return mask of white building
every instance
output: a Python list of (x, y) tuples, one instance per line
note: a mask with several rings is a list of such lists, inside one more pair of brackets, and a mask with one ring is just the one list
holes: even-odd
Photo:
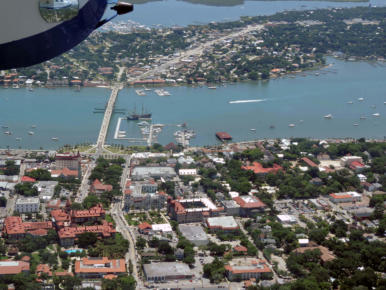
[(333, 193), (329, 195), (329, 198), (331, 202), (336, 203), (356, 202), (360, 202), (362, 198), (361, 194), (360, 194), (356, 192), (344, 192), (340, 193)]
[(20, 213), (28, 213), (39, 212), (40, 206), (40, 201), (38, 197), (32, 197), (24, 198), (26, 197), (21, 197), (17, 199), (15, 206), (15, 210)]
[(277, 215), (277, 217), (282, 224), (293, 224), (297, 222), (296, 218), (292, 215)]
[(197, 175), (197, 169), (179, 169), (179, 172), (178, 172), (180, 176), (193, 176)]

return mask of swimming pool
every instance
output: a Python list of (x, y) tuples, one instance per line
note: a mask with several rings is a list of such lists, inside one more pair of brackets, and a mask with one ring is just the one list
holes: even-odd
[(65, 252), (67, 252), (68, 254), (77, 253), (75, 252), (80, 252), (80, 253), (84, 251), (83, 249), (68, 249), (70, 250), (65, 250)]

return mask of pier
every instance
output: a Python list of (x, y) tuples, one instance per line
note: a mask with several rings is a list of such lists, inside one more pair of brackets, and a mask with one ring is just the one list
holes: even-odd
[(122, 87), (118, 85), (114, 85), (113, 89), (108, 102), (106, 108), (105, 112), (100, 131), (98, 137), (96, 146), (98, 155), (102, 153), (106, 138), (111, 118), (114, 108), (118, 93), (122, 88)]

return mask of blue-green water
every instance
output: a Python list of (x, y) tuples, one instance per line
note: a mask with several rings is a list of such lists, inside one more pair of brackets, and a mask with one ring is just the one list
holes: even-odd
[(240, 4), (233, 6), (210, 6), (202, 4), (197, 4), (176, 0), (152, 1), (144, 4), (136, 4), (134, 12), (124, 16), (117, 17), (114, 21), (122, 21), (129, 19), (144, 25), (150, 26), (155, 25), (174, 26), (172, 25), (185, 26), (191, 24), (208, 23), (214, 21), (222, 21), (237, 20), (242, 16), (246, 16), (269, 15), (288, 10), (306, 10), (326, 8), (337, 8), (363, 6), (367, 6), (370, 4), (374, 6), (386, 6), (385, 0), (371, 0), (368, 2), (340, 2), (318, 1), (233, 1)]
[[(175, 125), (185, 122), (198, 134), (192, 141), (192, 145), (216, 144), (215, 131), (226, 131), (232, 135), (235, 141), (277, 137), (289, 137), (293, 136), (322, 138), (333, 137), (366, 137), (383, 139), (386, 134), (386, 76), (386, 65), (361, 62), (346, 62), (330, 59), (334, 66), (321, 70), (319, 76), (312, 73), (298, 75), (294, 78), (284, 78), (262, 82), (253, 82), (222, 86), (214, 90), (203, 87), (171, 87), (165, 88), (173, 95), (162, 98), (153, 92), (148, 92), (147, 96), (138, 96), (132, 87), (122, 90), (117, 101), (117, 107), (132, 110), (136, 104), (137, 109), (143, 105), (147, 110), (153, 112), (153, 122), (167, 124), (159, 138), (160, 143), (164, 144), (174, 141), (173, 133), (180, 128)], [(104, 105), (110, 93), (107, 89), (86, 88), (78, 92), (67, 89), (36, 89), (33, 93), (23, 89), (0, 89), (0, 125), (8, 125), (10, 129), (0, 129), (12, 131), (14, 135), (8, 136), (0, 133), (0, 147), (54, 148), (59, 145), (89, 142), (95, 142), (102, 119), (102, 114), (93, 114), (93, 109)], [(123, 121), (121, 129), (129, 132), (130, 137), (136, 137), (139, 133), (134, 122)], [(113, 114), (108, 136), (108, 143), (127, 144), (112, 139), (119, 114)], [(228, 104), (230, 100), (264, 99), (266, 101), (255, 103)], [(28, 132), (31, 124), (36, 124), (35, 135), (29, 137)], [(333, 119), (327, 120), (322, 117), (332, 113)], [(51, 137), (60, 137), (58, 142), (51, 141)], [(362, 115), (368, 116), (366, 120), (359, 120)], [(296, 125), (293, 129), (287, 126), (292, 123)], [(380, 113), (379, 118), (371, 115), (375, 113)], [(15, 137), (22, 137), (22, 141), (16, 141)], [(276, 129), (269, 129), (270, 125), (274, 125)], [(357, 100), (362, 97), (363, 103)], [(249, 129), (256, 129), (255, 133)], [(354, 101), (350, 106), (349, 101)]]

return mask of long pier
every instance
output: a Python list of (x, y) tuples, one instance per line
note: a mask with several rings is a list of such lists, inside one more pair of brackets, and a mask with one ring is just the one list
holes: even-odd
[(107, 105), (102, 123), (100, 131), (98, 137), (96, 146), (98, 155), (102, 153), (106, 138), (111, 118), (114, 108), (118, 93), (121, 88), (119, 85), (115, 85), (117, 86), (114, 86)]

